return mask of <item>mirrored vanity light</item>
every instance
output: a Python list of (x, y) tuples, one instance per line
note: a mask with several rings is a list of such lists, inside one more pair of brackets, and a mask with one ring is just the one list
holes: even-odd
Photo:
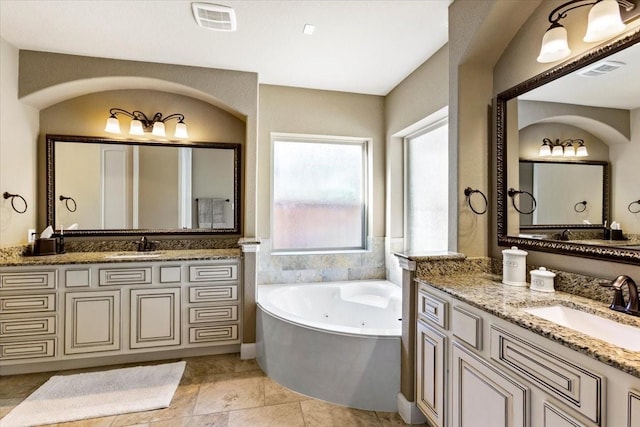
[(537, 61), (541, 63), (546, 63), (558, 61), (569, 56), (571, 52), (567, 39), (567, 31), (559, 22), (567, 17), (569, 11), (585, 6), (591, 6), (588, 17), (587, 31), (583, 39), (584, 42), (597, 42), (605, 40), (620, 33), (625, 30), (626, 26), (622, 20), (620, 8), (622, 7), (628, 12), (636, 7), (632, 0), (595, 0), (591, 1), (579, 0), (570, 0), (551, 11), (548, 19), (551, 24), (543, 36), (541, 48)]
[(117, 115), (124, 115), (132, 119), (130, 123), (129, 132), (130, 135), (143, 135), (147, 132), (151, 132), (153, 136), (166, 137), (165, 128), (165, 122), (172, 119), (178, 120), (175, 130), (174, 136), (177, 138), (188, 138), (187, 126), (184, 122), (184, 115), (179, 113), (171, 114), (163, 118), (162, 113), (157, 113), (150, 119), (142, 112), (135, 110), (131, 112), (118, 108), (111, 108), (109, 112), (110, 116), (107, 120), (105, 128), (106, 132), (120, 134), (120, 124)]

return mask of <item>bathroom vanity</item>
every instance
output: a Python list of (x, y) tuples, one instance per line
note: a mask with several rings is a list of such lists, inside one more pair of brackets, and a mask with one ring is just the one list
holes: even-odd
[(164, 251), (159, 253), (111, 252), (77, 253), (40, 257), (23, 257), (20, 261), (0, 267), (0, 373), (9, 374), (178, 357), (239, 351), (242, 334), (242, 252), (238, 249)]
[[(640, 427), (640, 353), (636, 347), (640, 341), (626, 343), (621, 347), (562, 326), (525, 311), (530, 308), (557, 305), (573, 308), (640, 329), (640, 318), (612, 312), (606, 304), (564, 292), (541, 293), (502, 284), (498, 275), (480, 273), (416, 279), (417, 293), (416, 374), (416, 404), (433, 426), (471, 427), (475, 426), (606, 427)], [(613, 337), (617, 332), (612, 328), (608, 333)]]

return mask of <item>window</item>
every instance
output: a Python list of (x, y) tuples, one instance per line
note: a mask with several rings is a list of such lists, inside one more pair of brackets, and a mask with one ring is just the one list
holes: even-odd
[(406, 238), (405, 245), (406, 249), (411, 252), (442, 250), (448, 250), (448, 213), (449, 189), (448, 132), (447, 119), (442, 119), (414, 134), (405, 138), (406, 167), (405, 186), (405, 234)]
[(321, 138), (280, 136), (273, 138), (272, 201), (272, 250), (277, 251), (320, 251), (366, 249), (367, 229), (367, 141), (362, 139), (338, 138)]

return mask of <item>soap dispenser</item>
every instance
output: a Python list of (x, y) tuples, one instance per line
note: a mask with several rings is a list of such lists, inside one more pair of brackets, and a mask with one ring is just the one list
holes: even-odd
[(503, 257), (503, 278), (502, 283), (513, 286), (525, 287), (527, 286), (526, 279), (526, 260), (527, 252), (519, 249), (515, 246), (510, 249), (506, 249), (502, 251)]

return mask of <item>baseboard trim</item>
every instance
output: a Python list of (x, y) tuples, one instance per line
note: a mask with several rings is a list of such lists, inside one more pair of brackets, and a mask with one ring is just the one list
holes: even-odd
[(410, 424), (424, 424), (427, 420), (423, 413), (416, 406), (415, 402), (408, 401), (402, 393), (399, 393), (397, 397), (398, 409), (398, 413), (405, 423)]
[(240, 356), (241, 360), (255, 359), (256, 357), (256, 343), (248, 343), (246, 344), (242, 343), (240, 349)]

